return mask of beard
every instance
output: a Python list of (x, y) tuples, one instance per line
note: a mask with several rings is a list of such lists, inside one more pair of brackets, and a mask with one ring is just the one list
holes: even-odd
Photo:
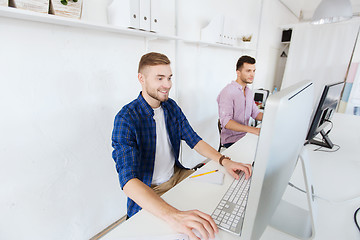
[(247, 84), (252, 84), (253, 83), (253, 79), (249, 79), (246, 78), (242, 79), (241, 80), (241, 81)]
[(154, 99), (155, 99), (161, 102), (164, 102), (168, 100), (168, 95), (167, 95), (162, 98), (159, 96), (158, 91), (159, 90), (151, 89), (147, 88), (146, 90), (148, 95)]

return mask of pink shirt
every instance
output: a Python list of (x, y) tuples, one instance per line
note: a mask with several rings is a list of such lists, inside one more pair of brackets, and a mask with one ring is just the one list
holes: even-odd
[(243, 88), (240, 84), (235, 81), (233, 81), (229, 84), (222, 90), (217, 98), (220, 122), (222, 127), (221, 136), (221, 143), (224, 144), (229, 143), (233, 143), (237, 141), (244, 136), (245, 136), (246, 132), (238, 132), (227, 129), (225, 127), (229, 120), (233, 120), (239, 123), (244, 125), (248, 125), (250, 117), (255, 118), (260, 112), (254, 101), (253, 96), (253, 92), (248, 88), (250, 87), (245, 87), (245, 97), (243, 92)]

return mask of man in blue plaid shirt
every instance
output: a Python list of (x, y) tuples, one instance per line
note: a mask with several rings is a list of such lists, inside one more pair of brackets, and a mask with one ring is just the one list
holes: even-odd
[(218, 162), (235, 178), (239, 178), (236, 172), (240, 170), (245, 172), (247, 179), (251, 174), (251, 165), (235, 162), (218, 152), (199, 137), (190, 125), (179, 106), (174, 101), (168, 97), (172, 84), (172, 72), (170, 66), (170, 60), (163, 54), (151, 52), (141, 57), (138, 70), (138, 80), (143, 88), (137, 99), (124, 106), (116, 116), (112, 135), (113, 157), (115, 161), (121, 187), (128, 197), (127, 210), (128, 217), (132, 216), (142, 208), (161, 218), (167, 222), (177, 231), (189, 235), (190, 239), (198, 239), (191, 229), (196, 229), (205, 239), (209, 237), (213, 238), (218, 229), (211, 216), (197, 210), (187, 211), (180, 211), (167, 203), (159, 196), (168, 190), (191, 174), (193, 170), (186, 169), (179, 161), (180, 141), (184, 139), (189, 146), (205, 157)]

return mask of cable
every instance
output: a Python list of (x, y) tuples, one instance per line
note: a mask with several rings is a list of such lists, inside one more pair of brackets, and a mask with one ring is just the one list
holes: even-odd
[[(339, 145), (335, 144), (333, 144), (336, 148), (337, 146), (337, 149), (331, 150), (322, 150), (324, 149), (321, 149), (325, 147), (321, 146), (313, 150), (313, 151), (326, 152), (334, 152), (338, 151), (341, 147)], [(324, 139), (316, 138), (313, 139), (319, 141), (320, 141), (324, 143), (325, 143)], [(310, 142), (306, 143), (307, 144)]]
[[(340, 204), (352, 201), (356, 199), (360, 198), (360, 196), (354, 197), (355, 198), (339, 201), (329, 200), (322, 197), (318, 196), (314, 194), (312, 194), (313, 197), (318, 198), (333, 204)], [(360, 206), (354, 213), (354, 221), (357, 228), (360, 232), (360, 228), (357, 219), (357, 215), (360, 210)], [(288, 185), (300, 191), (300, 192), (307, 193), (306, 191), (296, 186), (290, 182), (289, 181)]]
[(288, 182), (288, 185), (304, 193), (308, 193), (306, 191), (296, 186), (290, 182)]
[(325, 121), (330, 123), (331, 125), (330, 129), (326, 132), (325, 136), (327, 136), (331, 131), (333, 127), (333, 125), (332, 121), (328, 120), (325, 120)]
[[(318, 138), (314, 138), (314, 140), (321, 142), (326, 144), (324, 137), (328, 136), (328, 135), (331, 131), (333, 128), (333, 122), (329, 120), (324, 120), (325, 122), (329, 122), (331, 125), (330, 129), (324, 134), (322, 139)], [(325, 147), (321, 146), (313, 150), (314, 151), (324, 152), (328, 152), (330, 153), (338, 151), (341, 147), (339, 145), (335, 144), (332, 145), (338, 148), (334, 149), (335, 150), (323, 150), (323, 148)], [(303, 145), (310, 144), (311, 144), (310, 140), (309, 140)]]
[(359, 212), (360, 208), (360, 206), (354, 213), (354, 218), (355, 224), (358, 230), (360, 231), (360, 229), (359, 225), (357, 221), (357, 213)]
[[(328, 152), (330, 153), (338, 151), (341, 147), (338, 145), (336, 144), (332, 144), (337, 148), (333, 150), (322, 150), (324, 149), (321, 149), (325, 147), (321, 146), (313, 150), (314, 151), (324, 152)], [(333, 125), (332, 121), (328, 120), (324, 120), (326, 121), (332, 124), (331, 125), (331, 126), (329, 130), (325, 133), (324, 137), (328, 135), (331, 131), (333, 127)], [(325, 142), (324, 138), (321, 139), (317, 138), (313, 138), (315, 139), (324, 143), (325, 143)]]
[(332, 144), (336, 147), (338, 147), (336, 149), (332, 150), (325, 150), (321, 149), (325, 147), (320, 146), (322, 147), (317, 147), (319, 148), (312, 150), (314, 151), (325, 152), (329, 152), (330, 153), (338, 151), (341, 147), (339, 145), (335, 144)]
[[(330, 200), (323, 197), (319, 196), (315, 194), (312, 194), (313, 197), (317, 198), (330, 203), (333, 204), (342, 204), (344, 203), (353, 201), (357, 199), (360, 199), (360, 196), (357, 196), (353, 198), (344, 200)], [(296, 189), (301, 192), (306, 193), (308, 192), (296, 186), (290, 182), (289, 181), (288, 185)]]

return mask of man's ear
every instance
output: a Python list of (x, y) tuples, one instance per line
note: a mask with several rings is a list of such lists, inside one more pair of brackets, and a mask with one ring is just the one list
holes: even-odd
[(138, 73), (138, 79), (141, 85), (143, 85), (145, 81), (144, 76), (142, 73)]

